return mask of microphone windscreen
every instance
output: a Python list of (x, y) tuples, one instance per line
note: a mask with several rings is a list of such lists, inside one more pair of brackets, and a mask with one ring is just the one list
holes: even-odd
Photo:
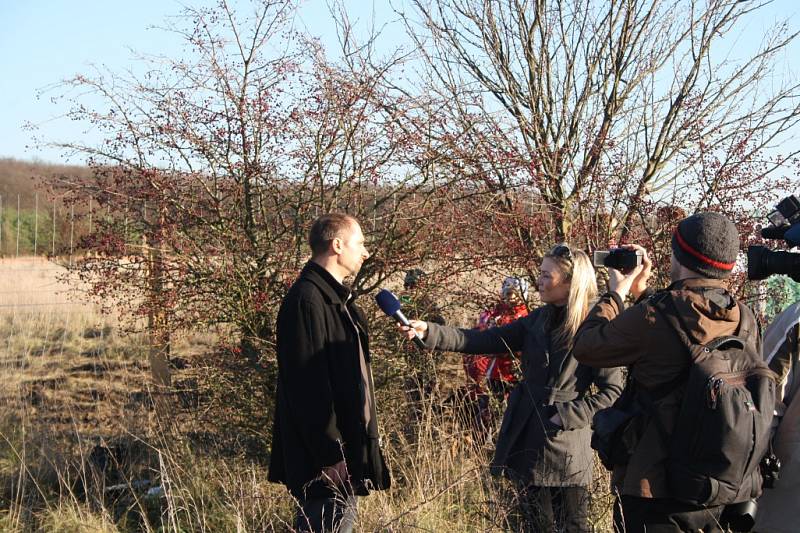
[(376, 294), (375, 299), (379, 307), (386, 315), (391, 316), (401, 309), (401, 304), (395, 295), (390, 291), (386, 289), (382, 289)]

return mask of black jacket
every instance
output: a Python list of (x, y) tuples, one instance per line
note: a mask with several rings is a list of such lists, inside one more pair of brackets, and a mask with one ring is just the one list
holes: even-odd
[[(511, 477), (539, 486), (588, 486), (591, 482), (594, 453), (590, 447), (592, 417), (597, 410), (610, 406), (621, 392), (624, 379), (620, 368), (595, 370), (577, 363), (564, 346), (555, 342), (550, 338), (562, 319), (553, 305), (545, 305), (511, 324), (482, 331), (443, 327), (430, 323), (426, 344), (431, 348), (477, 354), (485, 353), (510, 354), (521, 351), (523, 379), (510, 394), (498, 438), (492, 469), (495, 474), (502, 471)], [(556, 412), (561, 416), (563, 427), (554, 426), (549, 420)], [(594, 393), (589, 390), (593, 382), (598, 389)]]
[[(371, 376), (367, 324), (362, 312), (354, 302), (350, 290), (339, 283), (323, 267), (309, 261), (283, 300), (277, 319), (277, 348), (278, 370), (277, 397), (268, 480), (285, 484), (296, 498), (331, 496), (336, 491), (320, 478), (321, 468), (346, 460), (350, 481), (347, 491), (364, 496), (368, 491), (389, 488), (389, 473), (379, 448), (377, 420)], [(363, 384), (359, 353), (359, 338), (365, 356), (368, 377), (366, 390)], [(369, 423), (365, 422), (365, 406), (370, 410)]]

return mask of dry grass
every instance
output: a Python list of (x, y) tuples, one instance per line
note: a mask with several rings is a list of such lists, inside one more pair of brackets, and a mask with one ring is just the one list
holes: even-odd
[(63, 269), (43, 259), (26, 258), (16, 260), (0, 259), (0, 294), (4, 295), (0, 308), (0, 369), (3, 373), (0, 389), (0, 397), (12, 413), (22, 413), (54, 429), (77, 429), (82, 432), (102, 427), (107, 420), (123, 418), (125, 410), (106, 408), (121, 402), (103, 400), (129, 395), (135, 384), (141, 384), (145, 375), (141, 362), (143, 353), (142, 339), (121, 338), (116, 335), (116, 321), (114, 317), (100, 314), (91, 303), (79, 299), (59, 277), (64, 274)]

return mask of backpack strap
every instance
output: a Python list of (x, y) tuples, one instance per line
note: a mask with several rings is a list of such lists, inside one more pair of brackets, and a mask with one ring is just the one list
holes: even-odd
[(721, 348), (730, 344), (737, 345), (741, 349), (745, 349), (745, 343), (740, 337), (736, 336), (725, 336), (714, 339), (705, 345), (705, 350), (710, 351), (716, 350)]

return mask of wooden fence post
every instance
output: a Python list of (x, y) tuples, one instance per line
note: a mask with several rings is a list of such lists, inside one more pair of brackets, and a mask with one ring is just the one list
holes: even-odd
[[(168, 387), (171, 383), (169, 363), (170, 351), (170, 337), (169, 326), (166, 313), (160, 305), (156, 306), (151, 305), (148, 310), (148, 328), (150, 345), (148, 356), (154, 383), (160, 387)], [(148, 244), (145, 237), (143, 238), (146, 252), (149, 256), (148, 267), (148, 276), (149, 290), (154, 297), (162, 293), (164, 289), (164, 271), (162, 243), (157, 241)]]

